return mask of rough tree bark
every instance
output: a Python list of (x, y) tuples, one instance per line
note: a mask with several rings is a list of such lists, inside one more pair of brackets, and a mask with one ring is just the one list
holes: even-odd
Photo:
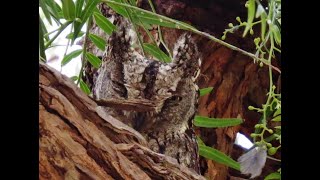
[(44, 64), (40, 62), (39, 67), (39, 116), (40, 114), (39, 124), (40, 134), (39, 139), (40, 143), (39, 156), (39, 171), (40, 179), (135, 179), (139, 180), (144, 179), (205, 179), (190, 169), (179, 165), (175, 159), (154, 152), (146, 147), (146, 141), (143, 136), (133, 129), (107, 114), (92, 100), (79, 89), (70, 79)]

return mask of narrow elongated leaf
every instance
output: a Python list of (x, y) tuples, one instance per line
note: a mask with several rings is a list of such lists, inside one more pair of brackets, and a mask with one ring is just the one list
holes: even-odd
[(78, 76), (74, 76), (70, 77), (71, 80), (76, 81), (78, 80)]
[(81, 14), (80, 19), (81, 19), (81, 23), (79, 22), (74, 22), (74, 38), (72, 39), (71, 44), (73, 44), (81, 29), (84, 24), (90, 16), (91, 14), (92, 16), (93, 11), (98, 3), (101, 1), (99, 0), (92, 0), (88, 1), (84, 9)]
[(263, 179), (265, 180), (276, 180), (281, 179), (281, 174), (277, 172), (273, 172), (275, 173), (272, 173), (268, 175)]
[(213, 87), (208, 87), (206, 88), (200, 89), (200, 96), (203, 96), (210, 93), (211, 91), (212, 93)]
[(75, 16), (79, 18), (81, 14), (82, 9), (84, 2), (84, 0), (76, 0), (75, 10), (76, 12)]
[(262, 13), (261, 16), (261, 37), (264, 42), (265, 37), (266, 27), (267, 24), (266, 23), (267, 19), (266, 21), (267, 17), (266, 13)]
[(136, 6), (136, 0), (129, 0), (131, 5)]
[(191, 30), (195, 31), (196, 29), (192, 26), (186, 23), (162, 16), (152, 12), (148, 11), (142, 9), (128, 4), (120, 3), (120, 1), (119, 0), (115, 0), (115, 2), (112, 2), (108, 1), (107, 4), (114, 10), (118, 13), (128, 18), (128, 14), (126, 12), (125, 8), (132, 10), (131, 14), (133, 14), (139, 19), (137, 22), (137, 19), (133, 17), (134, 23), (140, 23), (140, 21), (143, 23), (153, 24), (172, 28), (180, 29)]
[(82, 53), (82, 51), (84, 50), (81, 49), (73, 51), (65, 56), (64, 57), (61, 63), (61, 66), (63, 66), (70, 62), (72, 59), (78, 56)]
[(256, 15), (255, 17), (257, 18), (261, 16), (261, 14), (265, 12), (263, 7), (260, 3), (257, 8)]
[(245, 36), (250, 29), (251, 29), (253, 20), (254, 19), (255, 11), (255, 4), (256, 6), (255, 0), (249, 0), (248, 3), (249, 3), (248, 6), (248, 14), (246, 27), (243, 34), (243, 37), (245, 37)]
[(88, 86), (84, 81), (80, 80), (80, 89), (82, 89), (82, 91), (86, 93), (88, 95), (91, 93), (90, 88)]
[[(128, 14), (126, 10), (123, 6), (111, 3), (107, 3), (108, 6), (111, 7), (114, 11), (123, 16), (128, 18)], [(121, 3), (121, 0), (115, 0), (113, 1)]]
[(198, 144), (199, 148), (199, 155), (200, 155), (208, 159), (214, 160), (216, 162), (220, 163), (237, 170), (240, 170), (240, 164), (228, 156), (221, 152), (217, 150), (210, 147), (204, 145)]
[(41, 60), (45, 62), (46, 62), (46, 57), (44, 43), (44, 34), (42, 26), (43, 23), (41, 23), (42, 21), (39, 15), (39, 53), (41, 58), (39, 59)]
[(56, 20), (57, 19), (61, 18), (59, 15), (59, 11), (61, 11), (61, 9), (59, 5), (53, 0), (44, 0), (47, 5), (47, 7), (49, 11), (53, 16)]
[(74, 20), (75, 18), (75, 5), (73, 1), (74, 0), (62, 0), (62, 9), (64, 17), (67, 20)]
[(199, 116), (196, 116), (194, 121), (194, 125), (198, 127), (205, 127), (209, 128), (224, 127), (233, 126), (241, 124), (243, 121), (241, 119), (235, 118), (211, 118)]
[(116, 26), (111, 23), (107, 18), (100, 14), (96, 13), (94, 13), (94, 18), (98, 26), (108, 34), (110, 35), (112, 32), (112, 31), (116, 29)]
[(276, 117), (271, 120), (275, 122), (280, 122), (281, 120), (281, 115), (280, 115), (276, 116)]
[(151, 12), (148, 13), (140, 11), (135, 11), (135, 15), (139, 18), (141, 22), (145, 23), (158, 25), (171, 28), (182, 29), (188, 30), (188, 28), (184, 28), (186, 27), (179, 25), (182, 24), (186, 26), (190, 26), (190, 25), (183, 22), (175, 21), (177, 20), (171, 21), (166, 18), (160, 18), (155, 14)]
[(201, 138), (197, 136), (196, 135), (197, 143), (200, 145), (205, 145)]
[[(74, 34), (72, 31), (71, 33), (70, 33), (65, 37), (68, 39), (72, 39)], [(82, 31), (80, 31), (78, 35), (75, 39), (81, 37), (86, 33)]]
[(275, 39), (277, 44), (280, 45), (281, 45), (281, 34), (279, 29), (277, 25), (272, 25), (272, 31), (274, 39)]
[(49, 36), (44, 35), (48, 33), (46, 28), (41, 18), (39, 18), (39, 22), (41, 26), (42, 30), (41, 34), (42, 33), (43, 33), (43, 37), (47, 40), (45, 41), (49, 41)]
[(280, 108), (276, 110), (273, 116), (274, 117), (279, 116), (277, 115), (281, 114), (281, 108)]
[(96, 68), (99, 68), (101, 63), (101, 60), (97, 57), (91, 53), (87, 52), (86, 55), (87, 60)]
[(45, 0), (39, 0), (40, 6), (44, 14), (50, 25), (52, 25), (51, 17), (46, 4), (44, 1)]
[(89, 37), (96, 46), (103, 51), (105, 51), (106, 41), (100, 37), (96, 35), (92, 34), (89, 34)]
[(153, 44), (148, 43), (144, 43), (143, 45), (146, 52), (153, 56), (159, 60), (165, 62), (171, 62), (171, 61), (170, 57), (165, 54), (160, 48)]

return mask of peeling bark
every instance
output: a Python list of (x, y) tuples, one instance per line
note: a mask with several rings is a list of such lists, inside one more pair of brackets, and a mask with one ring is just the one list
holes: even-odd
[(39, 139), (40, 143), (39, 152), (39, 173), (40, 179), (148, 179), (205, 179), (189, 168), (180, 166), (175, 159), (154, 152), (147, 148), (145, 139), (138, 132), (102, 111), (100, 106), (99, 106), (79, 89), (70, 79), (49, 67), (45, 64), (39, 63), (39, 73), (40, 77), (39, 82), (39, 124), (40, 134)]

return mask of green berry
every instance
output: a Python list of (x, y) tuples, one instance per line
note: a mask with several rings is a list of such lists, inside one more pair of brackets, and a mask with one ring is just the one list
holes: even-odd
[(263, 63), (261, 61), (259, 65), (261, 67), (263, 67)]
[(227, 39), (226, 38), (226, 36), (224, 35), (220, 38), (223, 40)]
[(256, 109), (252, 106), (248, 106), (248, 110), (253, 110)]
[(254, 33), (253, 29), (250, 29), (250, 34), (253, 35)]
[(235, 18), (237, 19), (236, 20), (241, 23), (241, 20), (239, 16)]
[(254, 127), (256, 128), (254, 129), (261, 128), (261, 124), (256, 124)]
[(249, 135), (251, 136), (250, 137), (254, 138), (255, 137), (259, 135), (254, 133), (253, 133)]
[(269, 155), (273, 155), (277, 152), (277, 148), (273, 147), (272, 147), (268, 149), (268, 153)]
[(260, 38), (259, 37), (254, 39), (254, 43), (257, 44), (260, 42)]
[(234, 26), (232, 25), (234, 24), (230, 23), (227, 25), (231, 28)]
[(271, 148), (272, 146), (272, 144), (270, 143), (266, 143), (267, 147)]

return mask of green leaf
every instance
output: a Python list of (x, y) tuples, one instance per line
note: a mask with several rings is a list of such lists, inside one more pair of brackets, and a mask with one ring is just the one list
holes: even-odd
[[(128, 18), (128, 14), (125, 8), (120, 5), (115, 4), (111, 3), (107, 3), (107, 5), (113, 9), (114, 11), (123, 16)], [(116, 2), (121, 2), (121, 0), (113, 0)]]
[(257, 11), (256, 12), (256, 16), (255, 17), (257, 18), (261, 16), (261, 14), (265, 12), (263, 6), (260, 4), (258, 4)]
[(200, 89), (200, 96), (203, 96), (210, 93), (211, 91), (212, 93), (213, 87), (208, 87), (206, 88)]
[(204, 127), (211, 128), (222, 127), (235, 126), (241, 124), (243, 122), (242, 119), (234, 118), (211, 118), (199, 116), (196, 116), (194, 121), (194, 125), (198, 127)]
[(84, 50), (81, 49), (73, 51), (65, 56), (64, 57), (61, 63), (61, 66), (63, 66), (70, 62), (72, 59), (78, 56), (82, 53), (82, 51)]
[(274, 117), (279, 116), (277, 115), (281, 114), (281, 108), (280, 108), (276, 110), (273, 116)]
[(152, 25), (151, 25), (147, 23), (143, 22), (141, 23), (137, 23), (141, 26), (142, 26), (148, 30), (152, 30), (153, 29)]
[(232, 168), (240, 171), (240, 164), (228, 156), (221, 152), (217, 150), (210, 147), (204, 145), (198, 144), (199, 148), (199, 155), (200, 155), (208, 159), (214, 160), (214, 161), (225, 165)]
[(72, 40), (71, 44), (73, 44), (76, 38), (75, 37), (77, 37), (82, 27), (87, 20), (92, 14), (94, 10), (96, 7), (96, 5), (101, 1), (99, 0), (89, 0), (81, 14), (80, 18), (82, 22), (81, 23), (76, 21), (77, 22), (74, 22), (74, 38)]
[(60, 6), (53, 0), (45, 0), (45, 2), (47, 5), (47, 7), (49, 11), (54, 19), (54, 20), (58, 21), (57, 24), (59, 23), (58, 19), (62, 18), (62, 12), (61, 12), (62, 10)]
[(49, 41), (49, 36), (44, 35), (48, 33), (46, 28), (41, 18), (39, 18), (39, 23), (40, 23), (42, 30), (41, 28), (43, 35), (43, 37), (47, 40), (45, 41)]
[(196, 136), (197, 142), (199, 145), (205, 145), (203, 141), (202, 141), (200, 137)]
[(254, 19), (255, 11), (255, 4), (256, 6), (255, 0), (249, 0), (248, 3), (249, 3), (248, 6), (248, 14), (246, 27), (243, 34), (243, 37), (245, 37), (245, 36), (250, 29), (251, 29), (253, 20)]
[(69, 78), (73, 81), (77, 81), (78, 80), (78, 76), (73, 76)]
[[(72, 31), (71, 33), (70, 33), (65, 37), (68, 39), (72, 39), (74, 34)], [(82, 31), (80, 31), (78, 35), (75, 39), (81, 37), (86, 33)]]
[(86, 55), (86, 57), (91, 64), (96, 68), (99, 68), (101, 63), (101, 60), (97, 57), (91, 53), (87, 52)]
[(266, 13), (262, 13), (261, 16), (261, 37), (264, 42), (265, 37), (266, 27), (267, 24), (266, 23), (267, 19), (266, 21), (267, 17)]
[(62, 9), (64, 17), (67, 20), (74, 20), (75, 18), (75, 5), (73, 1), (74, 0), (61, 0), (62, 2)]
[(90, 33), (89, 36), (89, 37), (96, 46), (103, 51), (105, 51), (106, 41), (102, 38), (96, 35)]
[(171, 62), (171, 58), (164, 53), (160, 48), (153, 44), (148, 43), (144, 43), (143, 45), (146, 52), (153, 56), (159, 60), (163, 62)]
[(281, 34), (279, 29), (277, 25), (272, 25), (272, 32), (275, 40), (278, 45), (281, 45)]
[(277, 172), (273, 172), (275, 173), (272, 173), (265, 177), (264, 180), (276, 180), (281, 179), (281, 174)]
[(84, 81), (80, 80), (80, 87), (84, 93), (86, 93), (88, 95), (91, 93), (90, 89), (86, 83)]
[(51, 17), (46, 4), (45, 4), (44, 0), (39, 0), (40, 6), (44, 14), (50, 25), (52, 25)]
[(116, 26), (111, 23), (107, 18), (100, 14), (96, 13), (94, 13), (94, 18), (96, 22), (97, 25), (108, 34), (110, 35), (112, 32), (112, 31), (116, 29)]
[(271, 120), (275, 122), (280, 122), (281, 120), (281, 115), (280, 115), (276, 116), (276, 117)]
[(82, 9), (84, 2), (84, 0), (76, 0), (75, 10), (76, 12), (75, 16), (79, 18), (81, 14)]
[(129, 0), (131, 5), (136, 6), (136, 0)]
[[(134, 23), (138, 23), (141, 21), (142, 23), (153, 24), (167, 27), (172, 28), (190, 30), (196, 31), (196, 29), (192, 26), (186, 23), (179, 21), (163, 16), (157, 14), (149, 11), (147, 11), (137, 7), (122, 3), (121, 4), (119, 0), (115, 0), (115, 2), (110, 2), (110, 1), (107, 3), (113, 10), (122, 15), (126, 17), (128, 17), (125, 7), (131, 10), (131, 14), (132, 14), (137, 18), (133, 18), (134, 22)], [(138, 18), (140, 19), (138, 21), (137, 17)]]
[(42, 28), (43, 23), (39, 15), (39, 49), (40, 57), (41, 57), (40, 59), (45, 62), (46, 60), (45, 48), (44, 43), (44, 37), (43, 26)]

